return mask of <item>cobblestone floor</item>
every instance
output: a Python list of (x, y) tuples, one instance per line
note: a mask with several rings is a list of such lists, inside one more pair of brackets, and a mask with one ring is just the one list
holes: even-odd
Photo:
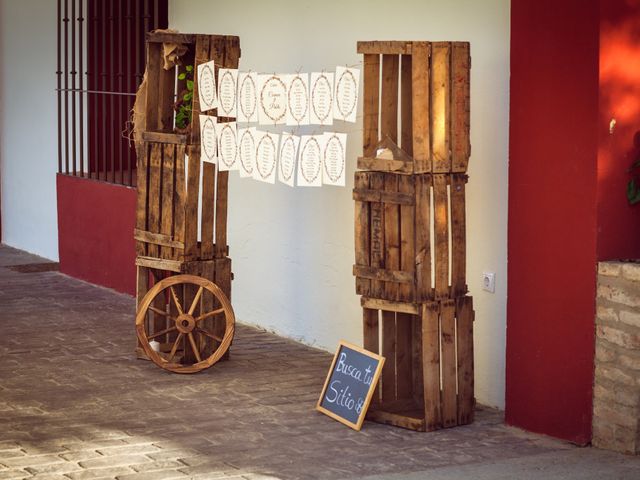
[(239, 326), (230, 359), (194, 376), (173, 375), (134, 357), (133, 298), (52, 272), (19, 273), (5, 266), (43, 262), (38, 258), (0, 245), (0, 479), (29, 478), (76, 480), (104, 478), (131, 479), (207, 478), (260, 479), (329, 479), (416, 472), (441, 467), (532, 456), (575, 447), (505, 426), (499, 411), (480, 407), (473, 425), (423, 434), (367, 422), (359, 434), (313, 410), (330, 362), (331, 355), (253, 328)]

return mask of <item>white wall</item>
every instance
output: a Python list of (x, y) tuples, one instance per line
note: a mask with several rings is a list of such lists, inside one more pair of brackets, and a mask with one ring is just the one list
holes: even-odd
[[(184, 32), (240, 35), (242, 52), (241, 69), (268, 72), (313, 71), (362, 61), (355, 51), (357, 40), (455, 40), (472, 42), (472, 156), (469, 170), (468, 199), (468, 281), (476, 312), (475, 335), (476, 397), (485, 404), (504, 407), (506, 303), (507, 189), (509, 68), (509, 0), (335, 1), (286, 0), (213, 2), (204, 0), (170, 0), (170, 27)], [(291, 189), (282, 185), (271, 186), (231, 175), (229, 203), (229, 242), (234, 268), (233, 302), (239, 320), (258, 325), (332, 351), (340, 338), (361, 343), (361, 311), (351, 271), (354, 262), (352, 180), (357, 155), (361, 154), (361, 120), (356, 126), (335, 129), (349, 132), (347, 188)], [(496, 294), (481, 291), (481, 271), (496, 271)]]
[(54, 260), (58, 259), (57, 220), (55, 176), (57, 168), (57, 132), (56, 75), (56, 2), (45, 0), (0, 0), (0, 162), (2, 225), (2, 242)]

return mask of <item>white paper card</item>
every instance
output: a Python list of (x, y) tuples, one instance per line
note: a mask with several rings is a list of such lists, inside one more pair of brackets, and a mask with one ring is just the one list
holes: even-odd
[(280, 75), (259, 75), (258, 107), (259, 113), (259, 124), (266, 125), (285, 124), (286, 110), (286, 85)]
[(217, 108), (217, 101), (215, 77), (215, 71), (214, 60), (201, 64), (197, 66), (198, 95), (200, 104), (200, 111), (204, 112), (212, 109)]
[(228, 69), (220, 68), (218, 78), (218, 117), (236, 117), (237, 91), (238, 69)]
[(332, 109), (333, 103), (333, 87), (334, 73), (315, 72), (311, 73), (310, 92), (311, 107), (310, 114), (310, 124), (332, 125), (333, 121)]
[(309, 186), (318, 187), (322, 185), (322, 156), (324, 139), (324, 135), (303, 135), (300, 141), (297, 180), (297, 186)]
[(297, 154), (301, 138), (290, 133), (283, 133), (281, 139), (279, 151), (278, 170), (278, 178), (280, 182), (292, 187), (294, 186), (294, 176), (296, 169)]
[(254, 171), (254, 179), (273, 184), (275, 183), (279, 135), (267, 132), (256, 131), (256, 165)]
[(334, 120), (339, 120), (351, 122), (356, 122), (357, 107), (359, 92), (359, 83), (360, 71), (357, 69), (336, 66), (333, 114)]
[(255, 127), (237, 129), (238, 147), (238, 167), (241, 178), (253, 177), (255, 168), (255, 148), (256, 130)]
[(259, 76), (255, 73), (240, 73), (238, 77), (237, 116), (236, 115), (237, 122), (242, 122), (249, 123), (258, 122), (257, 76)]
[(216, 134), (218, 141), (218, 165), (219, 171), (223, 171), (238, 170), (237, 158), (238, 154), (236, 122), (229, 122), (227, 123), (220, 123), (216, 124)]
[(217, 142), (216, 127), (217, 117), (200, 114), (199, 116), (200, 126), (200, 131), (201, 155), (202, 161), (206, 161), (212, 163), (217, 163)]
[(306, 72), (299, 74), (294, 74), (286, 76), (287, 95), (287, 103), (286, 124), (291, 126), (304, 125), (309, 125), (309, 119), (310, 104), (309, 95), (309, 76)]
[(347, 134), (343, 133), (324, 133), (323, 163), (323, 183), (328, 185), (345, 186), (346, 149)]

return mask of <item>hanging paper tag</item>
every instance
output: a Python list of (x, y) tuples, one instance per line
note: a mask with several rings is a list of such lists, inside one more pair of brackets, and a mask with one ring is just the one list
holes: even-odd
[(255, 166), (255, 141), (257, 133), (255, 128), (256, 127), (237, 129), (238, 147), (238, 167), (241, 178), (253, 177)]
[(360, 72), (358, 69), (348, 68), (336, 66), (335, 87), (333, 113), (333, 119), (351, 122), (356, 122), (357, 107), (359, 92), (359, 80)]
[(275, 183), (277, 158), (279, 135), (261, 131), (256, 131), (256, 166), (254, 170), (254, 179), (272, 184)]
[(278, 178), (280, 182), (292, 187), (294, 186), (294, 175), (296, 168), (298, 148), (300, 143), (300, 137), (294, 135), (290, 133), (283, 133), (281, 139), (279, 152), (278, 171)]
[(287, 96), (287, 105), (286, 124), (291, 126), (304, 125), (309, 125), (309, 112), (310, 108), (309, 93), (309, 77), (306, 72), (301, 74), (294, 74), (286, 76)]
[(200, 107), (200, 111), (204, 112), (212, 109), (217, 108), (217, 101), (215, 75), (215, 67), (213, 59), (212, 61), (197, 65), (197, 83)]
[(229, 69), (219, 68), (218, 87), (218, 117), (236, 117), (237, 89), (238, 69)]
[(237, 157), (238, 156), (236, 123), (234, 122), (216, 124), (216, 134), (218, 141), (218, 165), (220, 171), (238, 170)]
[(252, 123), (258, 121), (257, 79), (257, 73), (240, 73), (238, 77), (237, 116), (237, 121), (240, 122)]
[(328, 185), (345, 186), (346, 149), (347, 134), (343, 133), (324, 133), (323, 163), (323, 183)]
[(264, 125), (285, 124), (286, 109), (286, 86), (280, 75), (259, 75), (259, 88), (258, 97), (259, 123)]
[(318, 187), (322, 185), (322, 156), (324, 139), (323, 135), (306, 135), (301, 137), (298, 166), (297, 183), (298, 186), (309, 186)]
[(212, 163), (217, 163), (217, 142), (216, 129), (217, 117), (199, 114), (200, 130), (201, 160)]
[(333, 85), (334, 73), (323, 73), (316, 72), (311, 73), (310, 92), (311, 109), (310, 112), (310, 124), (332, 125), (333, 121), (332, 111), (333, 101)]

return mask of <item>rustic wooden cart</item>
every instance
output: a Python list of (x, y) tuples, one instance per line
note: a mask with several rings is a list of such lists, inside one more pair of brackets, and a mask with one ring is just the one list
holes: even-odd
[[(177, 373), (194, 373), (210, 366), (227, 355), (233, 337), (235, 320), (230, 302), (232, 273), (227, 243), (227, 206), (228, 172), (218, 171), (213, 163), (201, 163), (198, 87), (194, 85), (191, 123), (184, 133), (174, 133), (174, 100), (184, 89), (186, 79), (178, 79), (190, 64), (195, 72), (199, 64), (214, 60), (217, 68), (237, 68), (240, 55), (239, 38), (233, 36), (180, 34), (152, 32), (147, 37), (146, 99), (144, 109), (145, 124), (137, 150), (137, 214), (135, 235), (137, 252), (137, 305), (136, 326), (139, 357), (150, 359), (160, 367)], [(164, 49), (165, 45), (177, 45), (181, 54), (178, 64), (164, 68)]]
[(368, 417), (377, 421), (422, 431), (470, 423), (473, 419), (473, 307), (466, 285), (465, 202), (466, 171), (470, 153), (469, 130), (469, 93), (470, 61), (469, 44), (462, 42), (374, 42), (358, 42), (358, 52), (364, 55), (364, 126), (363, 157), (359, 159), (354, 185), (355, 214), (356, 290), (361, 297), (364, 319), (364, 347), (386, 357), (377, 397), (373, 400)]

